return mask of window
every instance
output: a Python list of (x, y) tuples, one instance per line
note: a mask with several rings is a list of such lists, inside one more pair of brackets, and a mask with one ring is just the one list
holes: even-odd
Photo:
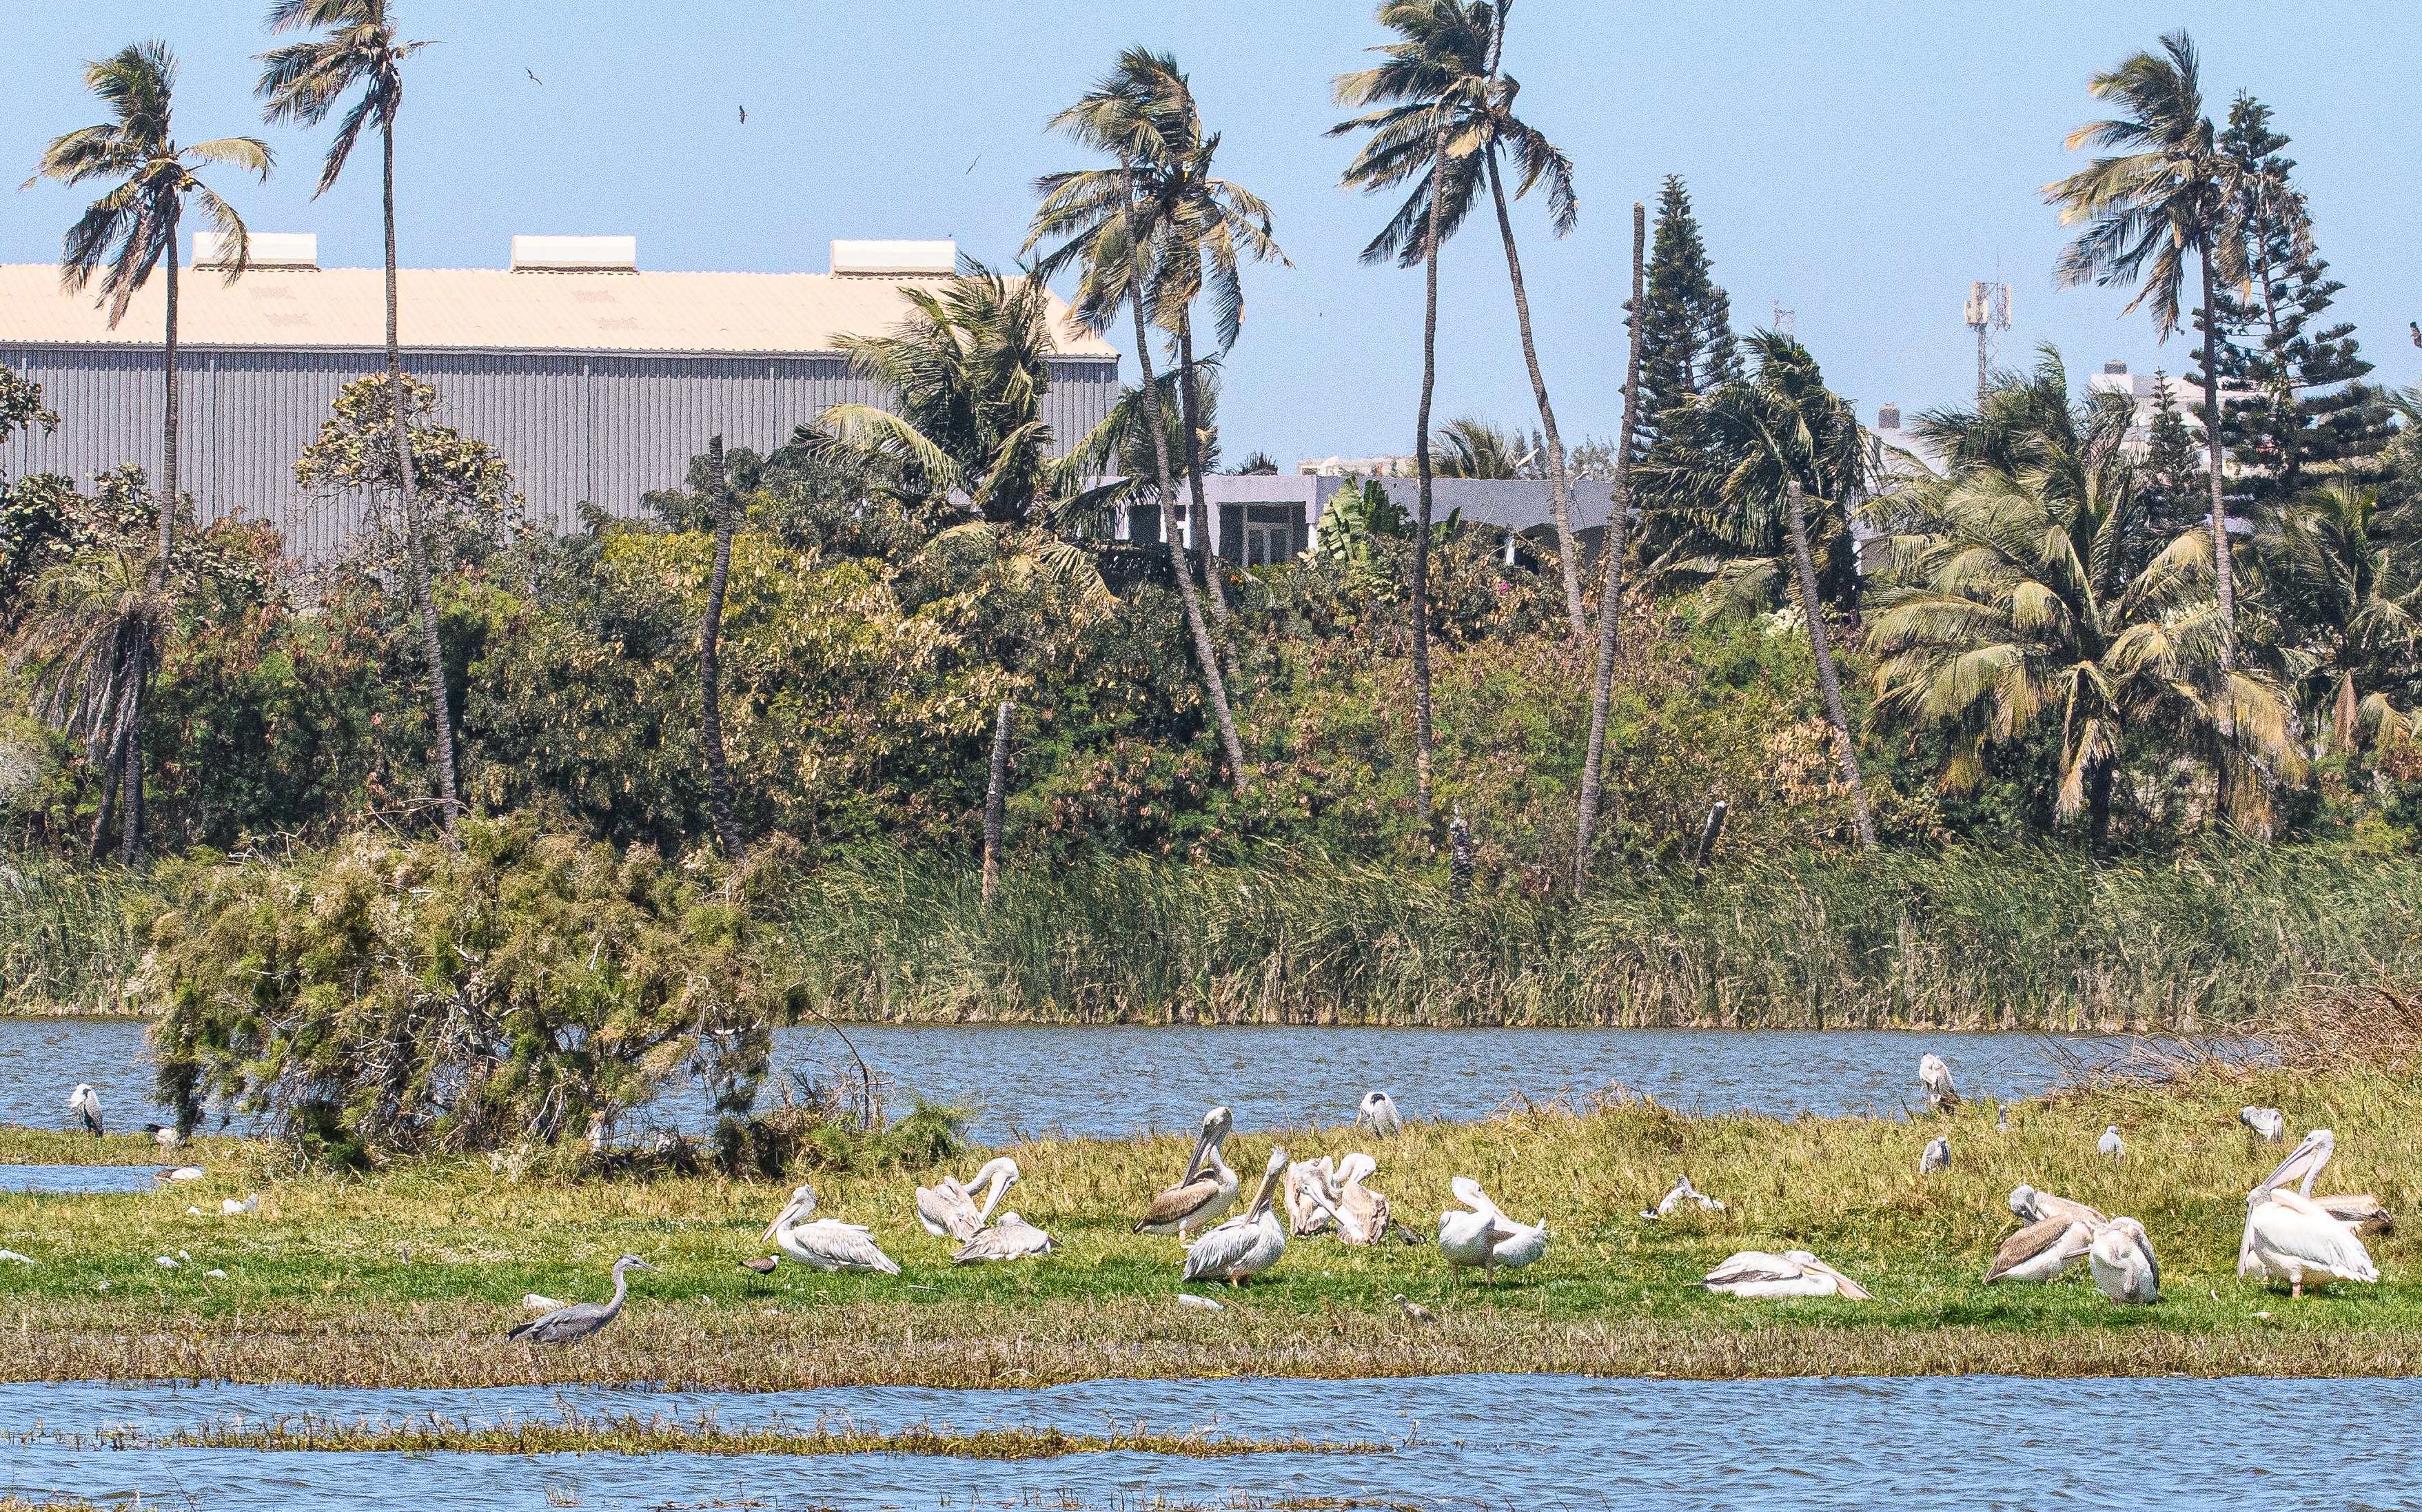
[(1303, 508), (1300, 504), (1255, 505), (1245, 508), (1243, 564), (1249, 567), (1278, 565), (1292, 559), (1304, 548), (1299, 543), (1306, 532), (1302, 520)]

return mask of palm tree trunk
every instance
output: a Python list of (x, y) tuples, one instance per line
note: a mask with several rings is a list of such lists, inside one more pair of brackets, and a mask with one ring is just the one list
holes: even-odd
[[(149, 577), (155, 603), (165, 606), (180, 496), (180, 447), (181, 415), (179, 368), (180, 270), (177, 225), (172, 221), (169, 230), (165, 286), (163, 466), (158, 498), (158, 554)], [(114, 775), (119, 783), (120, 862), (131, 868), (139, 864), (142, 857), (142, 723), (150, 661), (138, 642), (128, 689), (127, 732)]]
[(2213, 271), (2208, 248), (2199, 260), (2203, 290), (2203, 374), (2205, 393), (2204, 417), (2208, 455), (2210, 528), (2213, 535), (2215, 595), (2225, 627), (2220, 657), (2225, 670), (2234, 666), (2234, 595), (2232, 562), (2227, 530), (2223, 475), (2223, 443), (2219, 418)]
[(393, 120), (383, 121), (383, 204), (385, 231), (385, 347), (391, 392), (393, 438), (398, 455), (401, 508), (405, 521), (412, 592), (419, 614), (436, 755), (441, 816), (445, 834), (454, 836), (460, 806), (444, 655), (433, 598), (431, 566), (417, 494), (408, 427), (408, 394), (401, 360), (398, 321), (397, 245), (393, 176), (394, 157)]
[(1522, 350), (1545, 435), (1551, 515), (1557, 533), (1569, 632), (1577, 642), (1586, 637), (1587, 625), (1577, 548), (1571, 524), (1565, 453), (1536, 352), (1525, 284), (1494, 147), (1486, 153), (1486, 171), (1508, 267)]
[(2112, 763), (2105, 761), (2096, 764), (2087, 780), (2091, 853), (2097, 861), (2108, 860), (2114, 774)]
[(1794, 479), (1786, 486), (1790, 528), (1801, 602), (1824, 704), (1834, 732), (1841, 769), (1851, 796), (1856, 825), (1863, 849), (1874, 850), (1879, 843), (1865, 796), (1829, 639), (1805, 525), (1801, 485)]
[(120, 863), (130, 868), (139, 865), (142, 859), (141, 838), (144, 816), (143, 791), (144, 756), (139, 723), (141, 694), (149, 674), (149, 658), (139, 643), (134, 652), (134, 706), (131, 712), (121, 757), (121, 790), (119, 803), (121, 819)]
[(984, 804), (981, 889), (981, 901), (989, 906), (997, 892), (1005, 829), (1005, 804), (1014, 704), (1006, 700), (999, 707)]
[(702, 738), (708, 769), (710, 807), (726, 859), (736, 863), (745, 858), (745, 848), (733, 814), (733, 789), (724, 748), (719, 703), (719, 635), (728, 587), (732, 539), (732, 526), (722, 436), (718, 433), (710, 440), (714, 520), (714, 548), (706, 610), (701, 629), (700, 664), (702, 701)]
[(1244, 689), (1234, 645), (1234, 632), (1214, 542), (1204, 488), (1194, 386), (1195, 364), (1191, 339), (1190, 314), (1181, 319), (1179, 331), (1181, 422), (1185, 434), (1185, 464), (1190, 493), (1190, 515), (1198, 562), (1201, 566), (1227, 685), (1241, 696)]
[(1410, 589), (1410, 620), (1413, 669), (1417, 823), (1426, 841), (1433, 814), (1433, 714), (1428, 646), (1427, 582), (1434, 505), (1430, 426), (1436, 378), (1438, 285), (1442, 196), (1447, 173), (1449, 132), (1443, 119), (1436, 134), (1425, 244), (1425, 307), (1423, 376), (1418, 407), (1416, 444), (1418, 500)]
[(1644, 311), (1645, 205), (1634, 203), (1634, 235), (1624, 415), (1620, 430), (1609, 518), (1602, 545), (1604, 572), (1597, 612), (1598, 644), (1588, 737), (1581, 780), (1573, 877), (1577, 895), (1586, 890), (1600, 797), (1606, 732), (1615, 661), (1619, 649), (1619, 624), (1628, 505), (1628, 477), (1639, 400), (1641, 325)]
[[(1179, 532), (1165, 530), (1167, 550), (1223, 751), (1230, 765), (1232, 788), (1242, 793), (1249, 783), (1241, 744), (1236, 732), (1219, 660), (1207, 628)], [(1175, 494), (1167, 435), (1152, 365), (1144, 306), (1145, 280), (1141, 248), (1137, 238), (1128, 236), (1130, 289), (1142, 405), (1154, 444), (1160, 518), (1168, 522)], [(1130, 205), (1134, 196), (1132, 170), (1123, 164), (1124, 191)]]

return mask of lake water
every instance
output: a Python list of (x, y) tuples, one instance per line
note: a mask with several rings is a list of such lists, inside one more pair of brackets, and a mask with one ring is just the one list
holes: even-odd
[(147, 1166), (50, 1164), (28, 1165), (0, 1163), (0, 1191), (14, 1192), (88, 1194), (150, 1191), (164, 1185), (157, 1175), (160, 1167)]
[[(2417, 1380), (2031, 1380), (2001, 1378), (1816, 1379), (1708, 1383), (1495, 1375), (1341, 1382), (1252, 1379), (1203, 1382), (1100, 1381), (1027, 1393), (858, 1388), (755, 1396), (623, 1392), (599, 1388), (389, 1392), (220, 1385), (178, 1388), (96, 1383), (0, 1385), (0, 1491), (253, 1509), (597, 1508), (1231, 1507), (1322, 1497), (1424, 1508), (2130, 1508), (2144, 1512), (2224, 1505), (2291, 1510), (2414, 1505), (2422, 1495), (2422, 1446), (2407, 1429), (2422, 1402)], [(859, 1428), (1057, 1426), (1073, 1433), (1135, 1428), (1388, 1442), (1392, 1453), (1186, 1459), (1121, 1453), (1008, 1464), (916, 1457), (498, 1456), (74, 1448), (52, 1436), (130, 1425), (154, 1432), (216, 1420), (289, 1415), (554, 1419), (566, 1410), (715, 1418), (725, 1425), (846, 1423)]]
[[(1473, 1030), (1177, 1026), (867, 1025), (845, 1030), (896, 1113), (916, 1095), (974, 1110), (976, 1137), (991, 1144), (1050, 1132), (1100, 1136), (1191, 1129), (1210, 1103), (1228, 1103), (1243, 1129), (1347, 1123), (1366, 1089), (1386, 1088), (1408, 1118), (1478, 1119), (1520, 1098), (1582, 1097), (1619, 1085), (1688, 1111), (1899, 1112), (1917, 1100), (1916, 1062), (1928, 1049), (1943, 1055), (1966, 1095), (2008, 1098), (2041, 1093), (2072, 1065), (2105, 1063), (2128, 1049), (2124, 1039), (2005, 1032), (1556, 1029)], [(166, 1117), (149, 1098), (152, 1080), (141, 1023), (124, 1020), (0, 1019), (0, 1121), (67, 1128), (67, 1096), (77, 1080), (95, 1084), (113, 1132)], [(857, 1064), (836, 1031), (804, 1026), (776, 1032), (776, 1066), (854, 1085)], [(712, 1120), (691, 1089), (677, 1088), (629, 1123), (701, 1129)]]

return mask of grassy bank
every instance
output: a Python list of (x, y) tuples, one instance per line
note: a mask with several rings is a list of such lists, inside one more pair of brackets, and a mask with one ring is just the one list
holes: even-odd
[[(742, 1270), (784, 1187), (710, 1178), (576, 1183), (495, 1172), (485, 1160), (403, 1164), (367, 1179), (295, 1172), (261, 1147), (207, 1139), (191, 1152), (212, 1175), (171, 1191), (121, 1197), (0, 1197), (0, 1243), (37, 1263), (0, 1265), (0, 1378), (203, 1377), (406, 1387), (628, 1379), (761, 1390), (875, 1382), (991, 1387), (1095, 1378), (1272, 1374), (1329, 1377), (1518, 1369), (1706, 1377), (1883, 1373), (2401, 1375), (2422, 1366), (2422, 1297), (2414, 1226), (2372, 1244), (2387, 1281), (2291, 1299), (2233, 1274), (2245, 1190), (2278, 1156), (2235, 1125), (2240, 1105), (2275, 1103), (2296, 1126), (2334, 1126), (2340, 1153), (2323, 1185), (2374, 1193), (2409, 1217), (2422, 1195), (2422, 1157), (2410, 1138), (2422, 1108), (2409, 1067), (2311, 1073), (2211, 1069), (2174, 1086), (2110, 1086), (2013, 1107), (2006, 1133), (1985, 1105), (1948, 1121), (1954, 1169), (1921, 1181), (1914, 1165), (1931, 1127), (1875, 1119), (1688, 1118), (1646, 1103), (1545, 1110), (1469, 1125), (1422, 1124), (1373, 1148), (1400, 1217), (1430, 1233), (1455, 1173), (1475, 1175), (1518, 1217), (1546, 1217), (1553, 1240), (1545, 1262), (1493, 1289), (1452, 1280), (1431, 1245), (1346, 1249), (1329, 1236), (1296, 1240), (1268, 1277), (1243, 1292), (1203, 1287), (1226, 1311), (1180, 1306), (1175, 1242), (1129, 1234), (1129, 1219), (1185, 1159), (1177, 1140), (1038, 1142), (1014, 1150), (1027, 1175), (1008, 1203), (1058, 1238), (1060, 1253), (1020, 1266), (954, 1268), (910, 1216), (915, 1173), (820, 1176), (825, 1213), (871, 1225), (902, 1276), (826, 1276), (786, 1265), (767, 1279)], [(2005, 1197), (2021, 1180), (2141, 1218), (2161, 1258), (2166, 1299), (2156, 1308), (2120, 1311), (2078, 1273), (2052, 1286), (1986, 1288), (1979, 1278), (2010, 1221)], [(1696, 1280), (1733, 1250), (1811, 1248), (1874, 1290), (1878, 1300), (1747, 1302), (1706, 1295)], [(597, 1340), (538, 1353), (501, 1339), (530, 1290), (563, 1299), (603, 1296), (606, 1264), (627, 1250), (664, 1268), (637, 1276), (630, 1313)], [(0, 1160), (146, 1156), (135, 1140), (95, 1142), (0, 1133)], [(1635, 1215), (1684, 1171), (1730, 1207), (1649, 1224)], [(1360, 1146), (1349, 1130), (1281, 1132), (1295, 1155)], [(1274, 1135), (1249, 1131), (1229, 1151), (1238, 1169), (1258, 1169)], [(2094, 1151), (2106, 1122), (2125, 1130), (2130, 1158), (2116, 1167)], [(220, 1218), (220, 1197), (262, 1194), (259, 1216)], [(1390, 1300), (1400, 1292), (1436, 1311), (1434, 1325), (1408, 1321)]]
[(2422, 981), (2422, 864), (2412, 858), (2317, 846), (2214, 845), (2096, 871), (2076, 851), (1958, 847), (1832, 859), (1803, 853), (1744, 861), (1699, 877), (1602, 890), (1579, 906), (1513, 891), (1455, 903), (1440, 879), (1294, 859), (1255, 871), (1132, 859), (1013, 872), (988, 909), (967, 870), (891, 857), (825, 868), (793, 890), (783, 926), (788, 961), (818, 1010), (835, 1016), (931, 1019), (1798, 1027), (1923, 1026), (2204, 1031), (2243, 1022), (2298, 991), (2348, 981)]

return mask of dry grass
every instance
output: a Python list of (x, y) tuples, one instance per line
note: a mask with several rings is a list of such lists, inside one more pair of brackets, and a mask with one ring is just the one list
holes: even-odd
[[(2294, 1127), (2333, 1126), (2340, 1154), (2324, 1185), (2376, 1193), (2400, 1215), (2422, 1211), (2422, 1089), (2395, 1065), (2344, 1064), (2325, 1072), (2210, 1063), (2171, 1084), (2102, 1084), (2013, 1107), (2004, 1133), (1989, 1103), (1924, 1126), (1872, 1119), (1689, 1118), (1649, 1102), (1533, 1110), (1470, 1125), (1419, 1124), (1373, 1150), (1400, 1218), (1431, 1232), (1454, 1174), (1474, 1175), (1517, 1217), (1548, 1219), (1549, 1258), (1494, 1291), (1452, 1280), (1431, 1245), (1349, 1250), (1326, 1237), (1296, 1241), (1270, 1275), (1212, 1314), (1179, 1306), (1176, 1244), (1127, 1233), (1128, 1219), (1185, 1159), (1178, 1140), (1039, 1142), (1014, 1149), (1027, 1175), (1008, 1204), (1058, 1237), (1060, 1254), (1023, 1266), (955, 1268), (910, 1216), (915, 1173), (819, 1176), (826, 1212), (873, 1226), (902, 1277), (824, 1276), (788, 1266), (763, 1280), (741, 1269), (783, 1188), (708, 1177), (633, 1182), (515, 1181), (480, 1161), (419, 1162), (365, 1179), (291, 1171), (262, 1148), (213, 1140), (198, 1149), (212, 1177), (172, 1192), (114, 1197), (0, 1197), (0, 1243), (40, 1263), (0, 1267), (0, 1378), (187, 1377), (406, 1387), (603, 1380), (771, 1390), (874, 1382), (996, 1387), (1103, 1377), (1358, 1376), (1518, 1369), (1710, 1378), (1816, 1374), (2404, 1374), (2422, 1362), (2422, 1301), (2414, 1223), (2371, 1246), (2388, 1280), (2293, 1300), (2234, 1277), (2243, 1193), (2278, 1156), (2235, 1124), (2243, 1103), (2281, 1106)], [(1979, 1282), (2021, 1180), (2142, 1219), (2161, 1257), (2167, 1299), (2154, 1309), (2116, 1310), (2085, 1282), (1988, 1289)], [(1876, 1291), (1877, 1302), (1745, 1302), (1706, 1295), (1696, 1279), (1732, 1250), (1811, 1248)], [(540, 1352), (501, 1341), (526, 1290), (569, 1299), (603, 1295), (606, 1264), (629, 1250), (665, 1268), (637, 1282), (630, 1315), (585, 1346)], [(1635, 1215), (1682, 1172), (1730, 1208), (1649, 1224)], [(1295, 1155), (1363, 1146), (1350, 1130), (1280, 1133)], [(1952, 1136), (1954, 1169), (1922, 1182), (1915, 1158), (1938, 1126)], [(59, 1137), (0, 1132), (0, 1160), (55, 1155)], [(2131, 1155), (2115, 1168), (2093, 1146), (2106, 1122), (2122, 1126)], [(1409, 1325), (1388, 1301), (1400, 1291), (1438, 1311), (1435, 1326)], [(1233, 1140), (1231, 1162), (1257, 1171), (1274, 1137)], [(259, 1217), (220, 1219), (217, 1200), (259, 1189)], [(134, 1158), (137, 1140), (74, 1143)]]

